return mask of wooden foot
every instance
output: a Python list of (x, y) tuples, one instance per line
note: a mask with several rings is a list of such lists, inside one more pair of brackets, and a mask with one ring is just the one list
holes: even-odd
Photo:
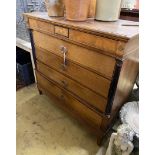
[(42, 95), (43, 94), (41, 90), (38, 89), (40, 95)]
[(97, 139), (97, 143), (100, 147), (102, 145), (103, 137), (98, 137)]

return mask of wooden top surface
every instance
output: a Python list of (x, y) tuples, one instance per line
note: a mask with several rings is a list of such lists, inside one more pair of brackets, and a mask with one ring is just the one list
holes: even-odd
[[(82, 22), (74, 22), (65, 20), (65, 18), (63, 17), (49, 17), (47, 13), (48, 12), (35, 12), (31, 13), (25, 13), (23, 14), (29, 17), (34, 18), (35, 18), (49, 22), (54, 24), (54, 23), (58, 25), (63, 25), (67, 27), (75, 29), (79, 29), (96, 33), (100, 33), (102, 35), (107, 35), (113, 37), (115, 37), (119, 39), (128, 40), (138, 35), (139, 33), (139, 26), (135, 26), (135, 25), (139, 25), (139, 22), (136, 22), (124, 20), (119, 20), (115, 22), (108, 22), (98, 21), (91, 19), (86, 20), (88, 21)], [(131, 25), (129, 26), (123, 26), (123, 24), (126, 25)]]

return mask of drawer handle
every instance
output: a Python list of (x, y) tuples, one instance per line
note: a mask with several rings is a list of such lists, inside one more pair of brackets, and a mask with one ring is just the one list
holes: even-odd
[(63, 53), (66, 53), (68, 51), (67, 48), (61, 45), (60, 47), (60, 51)]
[(67, 51), (68, 51), (66, 47), (62, 46), (60, 46), (60, 50), (63, 55), (63, 68), (65, 69), (67, 64), (66, 63), (66, 55)]
[(64, 67), (64, 64), (61, 64), (60, 69), (61, 67), (62, 71), (66, 71), (67, 69), (66, 64)]
[(64, 87), (66, 88), (68, 86), (67, 82), (62, 80), (63, 81), (61, 81)]

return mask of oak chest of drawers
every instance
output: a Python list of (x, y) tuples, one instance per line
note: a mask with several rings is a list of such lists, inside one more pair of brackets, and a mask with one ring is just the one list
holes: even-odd
[(133, 87), (138, 71), (138, 27), (134, 26), (123, 26), (123, 24), (136, 24), (133, 22), (120, 20), (116, 22), (99, 22), (91, 20), (91, 19), (85, 22), (73, 22), (67, 21), (63, 18), (54, 18), (48, 17), (47, 13), (26, 13), (24, 15), (30, 32), (32, 47), (37, 79), (37, 84), (39, 91), (44, 93), (56, 101), (54, 102), (65, 109), (79, 120), (96, 134), (99, 142), (111, 126), (116, 114), (127, 99)]

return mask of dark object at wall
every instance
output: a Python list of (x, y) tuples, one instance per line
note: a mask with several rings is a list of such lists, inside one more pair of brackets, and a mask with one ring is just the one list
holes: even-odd
[(20, 80), (17, 76), (16, 78), (16, 91), (26, 86), (25, 85), (21, 80), (20, 82)]
[(139, 21), (139, 10), (135, 9), (133, 10), (123, 9), (121, 10), (120, 19), (128, 20), (135, 21), (139, 22), (137, 21)]
[(137, 101), (139, 101), (139, 73), (137, 77), (137, 78), (135, 82), (135, 83), (137, 87), (138, 88), (133, 89), (129, 97), (128, 102)]
[(136, 88), (135, 90), (134, 88), (130, 95), (128, 100), (129, 102), (134, 101), (139, 101), (139, 88)]
[(32, 65), (30, 55), (31, 54), (19, 48), (16, 48), (16, 75), (19, 80), (25, 85), (27, 85), (31, 84), (35, 82), (35, 78), (34, 77)]

